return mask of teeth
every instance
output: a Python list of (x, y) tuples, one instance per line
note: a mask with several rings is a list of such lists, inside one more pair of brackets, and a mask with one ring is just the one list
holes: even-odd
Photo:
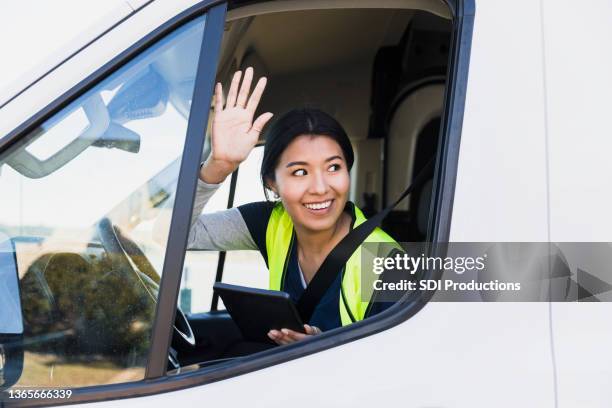
[(317, 210), (328, 208), (331, 204), (331, 200), (329, 200), (322, 203), (304, 204), (304, 206), (310, 209)]

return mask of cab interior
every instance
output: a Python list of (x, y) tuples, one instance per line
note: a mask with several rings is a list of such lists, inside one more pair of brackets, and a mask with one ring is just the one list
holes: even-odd
[[(382, 8), (341, 8), (288, 10), (272, 12), (265, 2), (259, 9), (256, 4), (247, 10), (237, 8), (228, 12), (216, 78), (227, 92), (233, 72), (252, 66), (256, 77), (267, 76), (268, 84), (256, 115), (269, 111), (278, 116), (294, 107), (316, 107), (334, 116), (344, 127), (352, 142), (356, 159), (351, 175), (351, 198), (369, 217), (393, 202), (408, 186), (416, 175), (437, 152), (443, 106), (452, 27), (451, 21), (442, 9), (426, 10)], [(196, 338), (196, 347), (178, 350), (180, 365), (200, 367), (269, 348), (264, 345), (245, 344), (228, 314), (218, 306), (218, 300), (213, 296), (210, 312), (186, 314)], [(432, 190), (431, 174), (429, 180), (402, 202), (385, 220), (382, 228), (400, 242), (427, 240)], [(217, 279), (226, 281), (224, 276), (232, 274), (231, 266), (220, 256), (217, 266)], [(248, 170), (258, 172), (257, 166)]]
[[(227, 86), (234, 71), (252, 66), (258, 76), (268, 76), (268, 85), (260, 106), (260, 112), (270, 111), (279, 116), (289, 109), (302, 106), (317, 107), (334, 116), (345, 128), (352, 142), (356, 155), (356, 163), (352, 177), (351, 199), (367, 214), (374, 214), (396, 199), (409, 184), (412, 178), (436, 151), (442, 110), (451, 31), (451, 21), (423, 10), (377, 9), (364, 8), (290, 11), (259, 15), (232, 20), (230, 11), (224, 35), (217, 79)], [(397, 241), (418, 241), (426, 238), (429, 197), (432, 183), (428, 183), (399, 206), (384, 226)]]

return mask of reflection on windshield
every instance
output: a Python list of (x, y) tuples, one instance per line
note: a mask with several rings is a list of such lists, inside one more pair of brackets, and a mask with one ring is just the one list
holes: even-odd
[(161, 272), (166, 248), (169, 225), (155, 226), (160, 215), (169, 218), (172, 212), (202, 38), (204, 21), (202, 17), (185, 25), (155, 44), (45, 122), (0, 157), (0, 195), (2, 202), (0, 230), (15, 242), (24, 316), (25, 369), (17, 386), (75, 386), (126, 381), (141, 378), (146, 361), (156, 301), (155, 278), (143, 283), (141, 265), (126, 262), (120, 253), (123, 244), (103, 239), (100, 221), (104, 218), (131, 240), (152, 264), (144, 275), (152, 277)]

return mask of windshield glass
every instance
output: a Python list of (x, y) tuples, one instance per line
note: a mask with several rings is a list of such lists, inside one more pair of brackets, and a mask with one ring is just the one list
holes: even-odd
[(17, 386), (77, 386), (129, 381), (143, 377), (150, 344), (150, 335), (155, 315), (158, 284), (166, 251), (170, 224), (202, 40), (205, 16), (201, 16), (165, 36), (23, 137), (0, 156), (0, 235), (7, 235), (15, 247), (24, 323), (24, 372)]

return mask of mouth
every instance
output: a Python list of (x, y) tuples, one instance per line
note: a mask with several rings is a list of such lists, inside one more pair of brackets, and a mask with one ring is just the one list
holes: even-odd
[(315, 214), (323, 214), (327, 213), (330, 209), (334, 200), (330, 198), (330, 200), (308, 203), (303, 203), (303, 206), (311, 212)]

